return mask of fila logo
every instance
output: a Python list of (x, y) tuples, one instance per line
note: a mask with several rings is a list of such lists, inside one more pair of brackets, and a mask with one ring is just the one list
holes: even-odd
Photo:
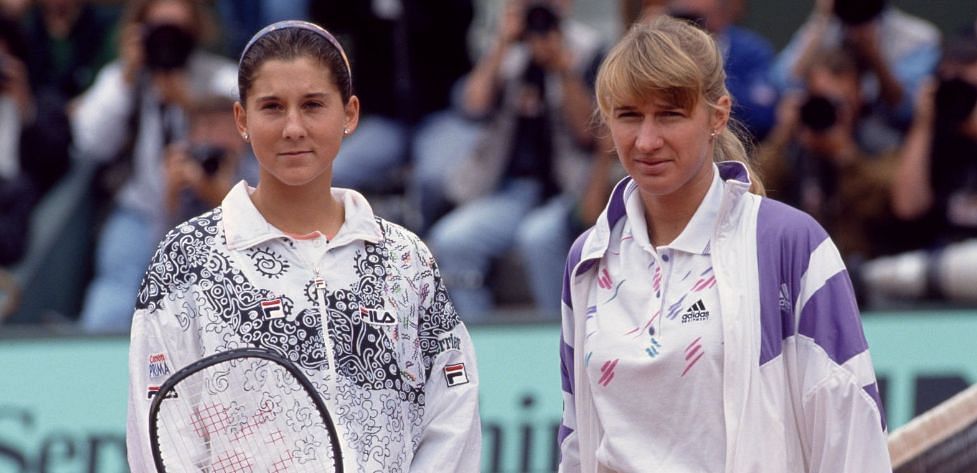
[(701, 299), (700, 299), (685, 312), (682, 317), (682, 323), (696, 322), (701, 321), (707, 321), (709, 318), (709, 313)]
[[(147, 399), (151, 399), (158, 395), (161, 386), (149, 386), (147, 392)], [(174, 399), (179, 397), (175, 389), (171, 389), (166, 395), (165, 399)]]
[(458, 364), (447, 365), (443, 370), (448, 387), (452, 387), (460, 385), (467, 384), (469, 381), (464, 363), (456, 363)]
[(260, 303), (261, 309), (265, 317), (269, 319), (275, 319), (282, 318), (285, 316), (281, 299), (276, 297), (275, 299), (265, 300)]
[(361, 318), (368, 323), (372, 325), (382, 325), (389, 326), (396, 325), (396, 318), (388, 311), (375, 309), (371, 309), (361, 306), (359, 310)]

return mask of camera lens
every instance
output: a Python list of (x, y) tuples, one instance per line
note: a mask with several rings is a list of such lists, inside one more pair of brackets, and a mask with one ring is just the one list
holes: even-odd
[(227, 151), (217, 146), (209, 145), (196, 145), (191, 147), (190, 154), (193, 159), (199, 164), (207, 177), (211, 177), (215, 175), (219, 169)]
[(147, 67), (154, 71), (169, 71), (183, 68), (186, 64), (192, 51), (196, 45), (196, 41), (192, 34), (179, 26), (167, 24), (150, 26), (144, 38), (144, 45)]
[(846, 25), (855, 26), (867, 23), (880, 15), (886, 6), (886, 0), (835, 0), (833, 9), (836, 16)]
[(807, 128), (816, 132), (822, 132), (834, 126), (838, 119), (837, 108), (832, 100), (826, 97), (818, 95), (810, 95), (800, 107), (800, 119), (802, 124)]
[(559, 19), (555, 12), (547, 6), (539, 4), (530, 7), (526, 10), (525, 29), (527, 34), (537, 34), (542, 35), (559, 28)]

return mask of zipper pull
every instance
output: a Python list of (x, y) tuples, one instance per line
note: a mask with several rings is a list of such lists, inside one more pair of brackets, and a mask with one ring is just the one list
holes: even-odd
[(317, 291), (324, 293), (326, 289), (326, 283), (324, 279), (320, 276), (318, 267), (315, 267), (314, 270), (315, 277), (314, 281), (316, 286)]

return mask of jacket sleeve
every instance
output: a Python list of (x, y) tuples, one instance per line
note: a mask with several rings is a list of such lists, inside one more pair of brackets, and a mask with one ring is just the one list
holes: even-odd
[(557, 438), (560, 453), (559, 472), (563, 473), (580, 472), (581, 468), (579, 454), (579, 445), (577, 437), (576, 407), (573, 389), (574, 376), (574, 348), (569, 344), (573, 342), (574, 333), (572, 309), (564, 302), (562, 309), (562, 329), (560, 343), (560, 353), (563, 405), (563, 412)]
[[(126, 443), (129, 466), (133, 473), (156, 473), (150, 446), (149, 414), (150, 406), (158, 388), (176, 371), (198, 358), (203, 353), (192, 335), (195, 305), (187, 292), (172, 282), (173, 267), (165, 249), (165, 241), (154, 257), (144, 278), (138, 296), (130, 334), (129, 367), (129, 384)], [(192, 435), (192, 430), (187, 427), (187, 435)]]
[(802, 390), (800, 404), (804, 416), (799, 425), (807, 454), (809, 473), (891, 472), (885, 420), (875, 375), (850, 279), (835, 245), (827, 236), (811, 252), (806, 271), (800, 282), (801, 287), (796, 307), (798, 312), (798, 364), (795, 368)]
[(424, 417), (420, 439), (409, 472), (455, 472), (464, 473), (480, 471), (481, 441), (481, 428), (478, 399), (478, 376), (475, 353), (469, 333), (451, 303), (434, 259), (424, 245), (420, 243), (421, 256), (432, 270), (431, 293), (422, 300), (421, 315), (418, 327), (426, 374), (424, 389)]
[(574, 280), (572, 272), (580, 261), (583, 247), (591, 231), (587, 230), (577, 238), (569, 251), (564, 271), (561, 310), (562, 319), (560, 344), (561, 384), (563, 399), (563, 412), (557, 438), (560, 454), (559, 473), (573, 473), (582, 471), (579, 442), (575, 384), (576, 376), (586, 376), (586, 373), (575, 373), (575, 350), (582, 347), (575, 347), (576, 316), (571, 295)]

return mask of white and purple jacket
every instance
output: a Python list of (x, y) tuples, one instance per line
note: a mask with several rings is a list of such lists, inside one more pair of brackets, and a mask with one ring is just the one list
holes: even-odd
[[(726, 473), (799, 472), (852, 473), (892, 472), (886, 442), (886, 426), (874, 372), (848, 273), (836, 248), (822, 227), (806, 214), (781, 203), (749, 193), (750, 179), (745, 166), (737, 161), (717, 164), (725, 186), (714, 235), (712, 256), (723, 314), (724, 370), (723, 392), (726, 433)], [(596, 225), (576, 239), (568, 257), (564, 279), (561, 351), (564, 399), (563, 419), (558, 439), (561, 451), (560, 472), (598, 472), (595, 453), (604, 433), (594, 407), (592, 385), (585, 368), (584, 337), (588, 292), (597, 287), (595, 268), (607, 249), (611, 230), (625, 218), (624, 192), (634, 182), (627, 177), (617, 185)]]

